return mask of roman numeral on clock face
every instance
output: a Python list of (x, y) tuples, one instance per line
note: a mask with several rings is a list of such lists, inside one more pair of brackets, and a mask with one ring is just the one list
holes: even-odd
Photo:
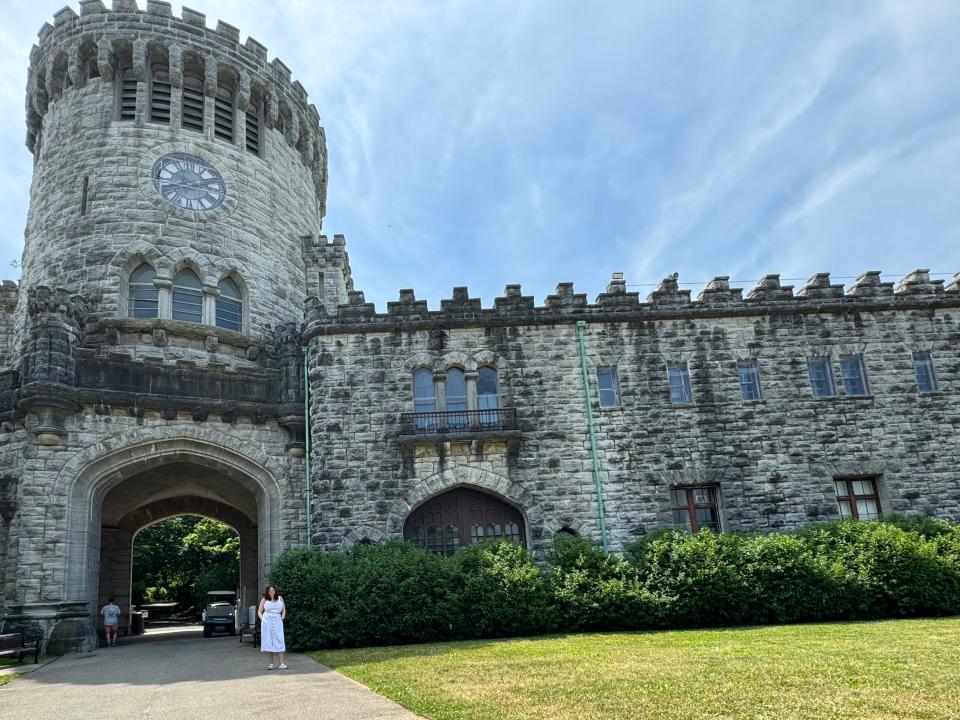
[(153, 184), (160, 195), (167, 201), (185, 210), (202, 212), (214, 209), (225, 199), (226, 191), (223, 179), (215, 169), (196, 157), (181, 153), (161, 157), (154, 165), (152, 174)]

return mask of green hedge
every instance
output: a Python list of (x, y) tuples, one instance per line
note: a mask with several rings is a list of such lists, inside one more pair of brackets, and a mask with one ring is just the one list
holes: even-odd
[(347, 552), (289, 550), (274, 566), (270, 579), (279, 586), (288, 606), (287, 637), (291, 649), (393, 644), (464, 638), (481, 638), (557, 632), (755, 624), (953, 614), (960, 613), (960, 525), (914, 516), (889, 518), (881, 522), (841, 522), (814, 526), (801, 531), (768, 535), (660, 532), (643, 537), (627, 548), (623, 556), (607, 555), (583, 537), (557, 536), (545, 563), (537, 565), (528, 551), (506, 542), (467, 546), (448, 559), (401, 542), (359, 546)]

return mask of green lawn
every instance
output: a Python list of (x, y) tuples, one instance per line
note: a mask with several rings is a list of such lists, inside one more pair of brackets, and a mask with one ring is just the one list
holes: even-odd
[(603, 719), (660, 720), (742, 718), (778, 720), (911, 718), (953, 720), (960, 717), (960, 618), (950, 618), (646, 633), (591, 634), (316, 652), (311, 656), (432, 720), (578, 720)]

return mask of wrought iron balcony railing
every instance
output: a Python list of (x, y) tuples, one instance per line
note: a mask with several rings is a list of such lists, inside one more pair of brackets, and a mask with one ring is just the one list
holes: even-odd
[(449, 433), (474, 433), (517, 429), (516, 408), (505, 408), (503, 409), (466, 410), (461, 411), (402, 413), (400, 421), (400, 435), (423, 435)]

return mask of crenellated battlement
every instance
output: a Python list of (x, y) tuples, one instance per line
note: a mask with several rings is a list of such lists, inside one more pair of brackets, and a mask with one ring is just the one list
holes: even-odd
[(728, 276), (714, 277), (693, 301), (690, 290), (680, 289), (677, 273), (664, 278), (642, 303), (638, 292), (629, 292), (623, 279), (614, 280), (589, 304), (586, 294), (575, 292), (573, 283), (559, 283), (554, 294), (547, 295), (542, 306), (537, 306), (533, 297), (524, 295), (520, 285), (506, 285), (504, 296), (495, 298), (493, 308), (483, 308), (479, 299), (471, 298), (466, 287), (454, 288), (452, 297), (441, 301), (441, 310), (430, 310), (425, 300), (417, 300), (413, 289), (401, 289), (398, 301), (388, 302), (386, 313), (378, 313), (374, 305), (367, 302), (362, 291), (349, 291), (348, 301), (331, 312), (323, 309), (317, 298), (307, 298), (305, 340), (318, 335), (344, 332), (394, 330), (400, 324), (412, 329), (442, 326), (500, 325), (521, 323), (544, 324), (581, 319), (599, 321), (671, 319), (681, 317), (742, 316), (815, 312), (873, 311), (921, 306), (960, 307), (960, 272), (945, 286), (944, 280), (931, 280), (929, 270), (918, 268), (895, 283), (882, 281), (880, 270), (862, 273), (849, 287), (831, 282), (830, 273), (816, 273), (795, 294), (793, 286), (781, 285), (779, 274), (765, 275), (744, 297), (742, 288), (731, 288)]
[(268, 60), (268, 49), (250, 36), (241, 44), (239, 29), (221, 20), (209, 28), (206, 15), (185, 7), (179, 17), (173, 13), (171, 4), (162, 0), (148, 0), (143, 11), (135, 0), (113, 0), (110, 9), (100, 0), (80, 0), (80, 14), (67, 5), (40, 29), (38, 43), (31, 50), (26, 103), (27, 146), (34, 154), (38, 153), (43, 121), (51, 103), (94, 79), (112, 82), (129, 70), (138, 84), (149, 82), (152, 68), (161, 62), (176, 97), (189, 73), (201, 76), (204, 96), (214, 99), (222, 85), (229, 85), (239, 115), (256, 110), (266, 128), (277, 130), (313, 175), (321, 215), (325, 214), (327, 171), (327, 156), (325, 136), (316, 107), (310, 103), (303, 84), (292, 79), (291, 70), (279, 59)]

